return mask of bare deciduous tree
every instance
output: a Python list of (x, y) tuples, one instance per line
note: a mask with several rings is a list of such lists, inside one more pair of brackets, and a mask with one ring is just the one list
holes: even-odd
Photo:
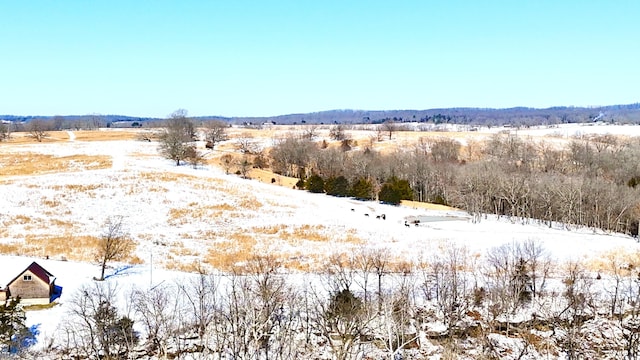
[(170, 115), (169, 119), (166, 121), (164, 131), (160, 136), (159, 152), (166, 158), (175, 161), (177, 166), (179, 166), (181, 161), (186, 159), (189, 153), (190, 146), (192, 146), (193, 139), (195, 132), (195, 128), (193, 122), (186, 116), (187, 114), (186, 110), (180, 109)]
[(252, 165), (247, 155), (246, 154), (238, 161), (237, 165), (241, 175), (244, 179), (248, 178), (248, 173), (251, 168)]
[(287, 176), (294, 176), (303, 175), (308, 169), (312, 158), (315, 158), (315, 154), (318, 150), (317, 145), (313, 142), (307, 139), (301, 139), (297, 137), (288, 136), (283, 139), (279, 139), (271, 149), (270, 154), (272, 161), (272, 167), (275, 172)]
[(470, 257), (466, 248), (452, 245), (444, 249), (443, 254), (436, 254), (433, 258), (429, 259), (426, 267), (423, 271), (423, 290), (427, 299), (435, 299), (439, 311), (449, 332), (457, 322), (466, 312), (469, 307), (471, 288), (469, 279)]
[(396, 123), (392, 120), (388, 119), (389, 120), (384, 121), (381, 125), (382, 130), (388, 134), (388, 139), (391, 140), (394, 132), (398, 131), (398, 127)]
[(206, 122), (205, 139), (207, 142), (207, 147), (213, 149), (218, 142), (224, 141), (228, 139), (227, 132), (228, 124), (223, 121), (215, 121)]
[(388, 354), (388, 360), (394, 360), (400, 358), (404, 358), (404, 349), (417, 341), (419, 337), (419, 331), (416, 325), (414, 312), (416, 305), (412, 300), (414, 297), (414, 286), (415, 280), (411, 273), (404, 272), (396, 276), (390, 288), (385, 295), (378, 313), (378, 317), (372, 322), (379, 326), (377, 330), (383, 341), (380, 343)]
[(41, 142), (44, 138), (48, 136), (47, 132), (49, 128), (49, 124), (45, 120), (41, 119), (34, 119), (29, 122), (27, 126), (29, 133), (36, 141)]
[(431, 154), (433, 161), (438, 162), (457, 162), (461, 146), (459, 142), (453, 139), (445, 138), (440, 138), (433, 140), (430, 145)]
[(129, 234), (125, 228), (124, 219), (122, 216), (114, 216), (108, 218), (105, 223), (105, 228), (98, 242), (98, 248), (96, 254), (96, 259), (99, 263), (101, 268), (101, 276), (95, 280), (103, 281), (107, 264), (111, 261), (116, 261), (127, 257), (133, 249), (134, 245), (133, 241), (130, 239)]
[(52, 128), (56, 131), (59, 131), (63, 129), (65, 125), (65, 119), (63, 116), (57, 115), (53, 117), (53, 124)]
[(345, 130), (346, 130), (345, 126), (341, 124), (337, 124), (339, 125), (332, 126), (330, 129), (329, 133), (329, 137), (334, 140), (339, 141), (345, 140), (347, 137)]
[(0, 122), (0, 141), (2, 141), (9, 140), (11, 135), (11, 123)]
[(184, 160), (191, 164), (194, 168), (197, 168), (204, 163), (205, 163), (205, 158), (202, 152), (199, 151), (195, 144), (190, 144), (185, 147), (185, 156)]
[(253, 154), (258, 150), (258, 146), (253, 136), (249, 133), (244, 133), (239, 137), (237, 139), (237, 147), (240, 152), (244, 154)]
[(133, 328), (133, 322), (129, 317), (120, 315), (114, 304), (118, 289), (112, 283), (95, 283), (91, 286), (87, 285), (80, 288), (71, 300), (69, 308), (69, 317), (65, 323), (64, 327), (67, 337), (66, 349), (76, 358), (88, 358), (119, 359), (128, 358), (128, 354), (138, 342), (138, 335)]
[(217, 293), (218, 289), (218, 282), (216, 278), (208, 274), (201, 264), (197, 264), (196, 269), (197, 277), (186, 282), (179, 284), (179, 288), (187, 301), (188, 306), (199, 336), (203, 338), (214, 319), (215, 312), (217, 311), (218, 303)]
[(234, 159), (233, 155), (229, 154), (224, 154), (221, 158), (221, 163), (224, 169), (225, 169), (225, 173), (229, 175), (230, 171), (234, 164)]
[(302, 137), (306, 139), (313, 140), (316, 136), (317, 138), (319, 128), (318, 125), (312, 124), (304, 127), (303, 133)]
[(567, 353), (568, 359), (578, 359), (585, 358), (584, 350), (587, 349), (582, 346), (585, 342), (585, 334), (580, 331), (582, 327), (590, 315), (594, 313), (595, 306), (594, 301), (594, 293), (590, 290), (593, 281), (582, 264), (575, 262), (567, 264), (563, 281), (565, 289), (562, 296), (566, 306), (556, 314), (555, 319), (557, 328), (564, 330), (564, 337), (561, 342), (563, 350)]
[(144, 331), (146, 346), (150, 354), (162, 356), (166, 356), (170, 345), (174, 336), (179, 329), (180, 307), (180, 303), (178, 299), (178, 289), (170, 285), (160, 287), (156, 287), (149, 289), (135, 289), (131, 295), (131, 303)]

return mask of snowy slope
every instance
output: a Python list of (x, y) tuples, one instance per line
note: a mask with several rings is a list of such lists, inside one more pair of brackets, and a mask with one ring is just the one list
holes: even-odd
[[(70, 141), (65, 143), (30, 144), (0, 147), (0, 152), (16, 154), (27, 152), (65, 156), (77, 154), (111, 156), (112, 166), (106, 169), (55, 172), (30, 176), (0, 177), (0, 223), (4, 226), (0, 236), (0, 244), (25, 243), (38, 244), (38, 239), (55, 234), (69, 236), (68, 248), (74, 249), (74, 238), (82, 236), (100, 236), (105, 219), (114, 215), (124, 216), (129, 233), (137, 243), (136, 254), (139, 264), (128, 268), (120, 263), (108, 273), (126, 269), (106, 281), (116, 282), (123, 292), (133, 284), (146, 286), (186, 275), (177, 271), (163, 270), (198, 260), (206, 261), (207, 255), (221, 244), (236, 241), (240, 233), (256, 239), (251, 251), (276, 254), (285, 262), (290, 259), (310, 264), (321, 261), (331, 253), (349, 252), (361, 247), (384, 248), (397, 259), (416, 260), (440, 249), (449, 242), (463, 245), (480, 256), (489, 248), (512, 242), (532, 239), (540, 241), (553, 257), (560, 260), (596, 258), (602, 253), (613, 249), (640, 250), (640, 245), (632, 238), (618, 234), (606, 234), (590, 229), (567, 229), (559, 224), (553, 228), (533, 222), (525, 224), (515, 220), (490, 216), (478, 223), (472, 223), (464, 212), (427, 210), (422, 208), (400, 207), (309, 193), (227, 175), (221, 169), (205, 167), (194, 169), (188, 166), (177, 166), (157, 155), (157, 144), (133, 141), (88, 142)], [(57, 284), (64, 288), (59, 305), (47, 310), (28, 312), (28, 324), (40, 324), (41, 340), (52, 335), (64, 318), (69, 298), (84, 284), (100, 273), (89, 252), (74, 256), (46, 253), (44, 242), (39, 249), (30, 249), (28, 256), (0, 255), (0, 282), (2, 286), (35, 259), (57, 277)], [(423, 219), (419, 226), (405, 226), (405, 221), (416, 218)], [(582, 128), (563, 129), (568, 132), (602, 128), (590, 126)], [(289, 229), (303, 229), (297, 233), (286, 234)], [(375, 218), (384, 213), (387, 220)], [(631, 133), (627, 126), (622, 132)]]

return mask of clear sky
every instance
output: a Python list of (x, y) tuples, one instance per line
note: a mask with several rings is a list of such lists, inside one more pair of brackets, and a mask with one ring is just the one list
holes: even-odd
[(68, 0), (0, 0), (0, 114), (30, 115), (105, 114), (164, 117), (180, 107), (188, 110), (190, 115), (265, 116), (336, 109), (390, 110), (453, 107), (505, 107), (594, 106), (640, 102), (640, 1), (635, 0), (409, 1), (305, 1), (256, 1)]

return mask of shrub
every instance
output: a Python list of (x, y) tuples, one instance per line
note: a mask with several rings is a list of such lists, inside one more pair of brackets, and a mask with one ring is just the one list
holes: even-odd
[(324, 192), (324, 181), (322, 177), (316, 174), (314, 174), (308, 178), (305, 182), (305, 188), (309, 191), (313, 193), (320, 193)]
[(380, 201), (391, 204), (397, 205), (403, 200), (413, 200), (413, 191), (410, 186), (407, 180), (401, 180), (394, 176), (385, 182), (382, 187), (378, 195)]
[(350, 195), (355, 198), (361, 200), (368, 200), (372, 198), (373, 188), (371, 181), (367, 179), (363, 178), (359, 178), (354, 182), (352, 186)]
[(26, 317), (24, 311), (20, 305), (20, 298), (8, 301), (6, 305), (0, 305), (0, 353), (7, 352), (14, 353), (18, 351), (26, 338), (28, 338), (31, 333), (25, 324)]
[(325, 190), (328, 195), (343, 197), (345, 196), (349, 196), (349, 183), (347, 179), (343, 176), (339, 176), (337, 177), (331, 177), (325, 181)]

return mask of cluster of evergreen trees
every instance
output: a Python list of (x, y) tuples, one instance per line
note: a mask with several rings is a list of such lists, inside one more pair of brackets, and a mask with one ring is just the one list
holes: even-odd
[(359, 200), (372, 200), (376, 199), (382, 202), (395, 205), (399, 204), (403, 200), (413, 200), (413, 192), (408, 181), (393, 176), (386, 180), (376, 192), (373, 183), (370, 179), (364, 178), (358, 178), (351, 182), (344, 176), (330, 177), (326, 179), (316, 173), (307, 178), (299, 180), (296, 185), (300, 189), (305, 189), (314, 193), (325, 193), (329, 195), (341, 197), (352, 197)]

